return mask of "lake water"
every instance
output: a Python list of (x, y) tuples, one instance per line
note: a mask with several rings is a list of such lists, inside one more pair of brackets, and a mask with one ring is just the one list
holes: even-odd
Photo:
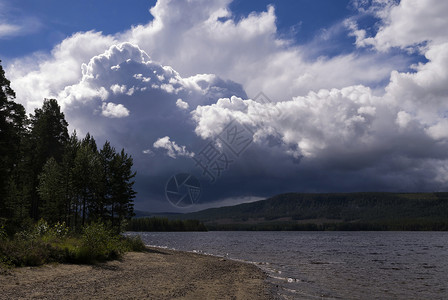
[(181, 232), (172, 233), (168, 232), (139, 233), (144, 242), (149, 245), (221, 256), (255, 263), (269, 274), (271, 281), (278, 285), (283, 298), (290, 299), (448, 299), (448, 232), (442, 232)]

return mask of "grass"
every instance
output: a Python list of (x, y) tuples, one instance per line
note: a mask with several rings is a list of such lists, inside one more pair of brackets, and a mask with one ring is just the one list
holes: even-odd
[(0, 227), (0, 269), (25, 266), (37, 266), (52, 262), (67, 263), (93, 264), (99, 262), (121, 258), (124, 253), (131, 251), (142, 251), (146, 248), (139, 237), (125, 237), (116, 233), (109, 227), (102, 223), (93, 223), (84, 227), (82, 234), (70, 233), (69, 229), (63, 224), (57, 224), (50, 226), (44, 221), (40, 220), (31, 230), (17, 233), (12, 237), (7, 237), (4, 230)]

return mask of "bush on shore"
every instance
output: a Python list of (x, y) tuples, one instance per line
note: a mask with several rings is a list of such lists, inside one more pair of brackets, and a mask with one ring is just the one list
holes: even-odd
[(68, 227), (63, 223), (57, 223), (51, 227), (46, 221), (40, 220), (31, 230), (18, 232), (12, 237), (8, 237), (3, 227), (0, 227), (0, 268), (27, 266), (38, 266), (47, 263), (55, 262), (64, 263), (81, 263), (90, 264), (109, 260), (118, 259), (126, 252), (131, 251), (142, 251), (146, 248), (139, 237), (125, 237), (117, 233), (106, 224), (99, 222), (90, 224), (84, 227), (82, 234), (71, 233)]

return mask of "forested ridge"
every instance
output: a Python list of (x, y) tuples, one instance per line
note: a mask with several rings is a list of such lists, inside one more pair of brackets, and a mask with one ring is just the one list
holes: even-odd
[(317, 194), (297, 193), (291, 193), (278, 195), (265, 200), (226, 207), (214, 208), (192, 213), (166, 216), (171, 219), (195, 219), (203, 222), (208, 230), (427, 230), (448, 231), (448, 193), (398, 193), (364, 192), (362, 193), (321, 193)]
[(123, 221), (133, 216), (133, 200), (136, 194), (133, 188), (135, 173), (132, 169), (134, 159), (123, 150), (118, 151), (107, 141), (99, 149), (93, 136), (88, 133), (84, 138), (79, 138), (75, 132), (68, 134), (68, 124), (60, 107), (55, 99), (45, 99), (42, 107), (35, 110), (33, 114), (27, 116), (24, 107), (15, 101), (16, 97), (0, 63), (0, 228), (4, 227), (10, 234), (22, 229), (42, 218), (50, 224), (64, 223), (72, 229), (80, 228), (90, 222), (100, 220), (118, 228), (123, 225)]

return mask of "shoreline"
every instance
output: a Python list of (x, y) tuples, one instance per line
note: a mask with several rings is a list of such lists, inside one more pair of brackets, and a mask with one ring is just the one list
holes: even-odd
[(253, 264), (205, 254), (160, 248), (147, 245), (147, 252), (127, 252), (121, 260), (111, 261), (94, 265), (52, 264), (37, 267), (24, 267), (10, 270), (7, 275), (0, 275), (0, 299), (28, 299), (32, 298), (51, 299), (261, 299), (276, 299), (275, 286), (267, 280), (267, 274), (260, 268)]

